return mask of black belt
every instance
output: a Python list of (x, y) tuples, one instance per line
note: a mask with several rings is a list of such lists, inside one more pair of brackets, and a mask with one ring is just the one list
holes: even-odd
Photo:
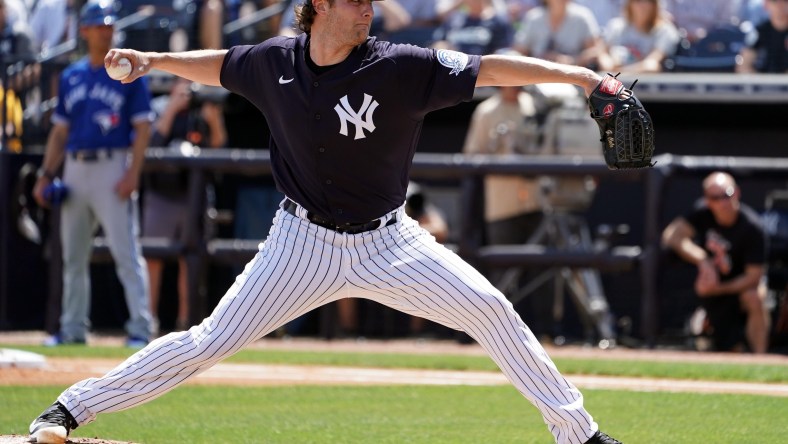
[(116, 148), (106, 148), (84, 149), (72, 150), (68, 151), (68, 156), (75, 160), (87, 162), (108, 159), (112, 158), (114, 151), (121, 150), (125, 151), (126, 147), (120, 147)]
[[(354, 224), (348, 223), (340, 225), (336, 225), (329, 221), (311, 212), (307, 212), (307, 219), (312, 223), (322, 227), (339, 233), (356, 234), (374, 230), (380, 228), (382, 220), (378, 219), (363, 223)], [(287, 198), (283, 205), (283, 209), (288, 213), (297, 217), (296, 211), (299, 205)], [(384, 226), (390, 226), (397, 222), (396, 213), (386, 222)]]

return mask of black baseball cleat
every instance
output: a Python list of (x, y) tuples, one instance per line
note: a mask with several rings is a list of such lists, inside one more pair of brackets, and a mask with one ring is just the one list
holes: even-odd
[(48, 408), (37, 418), (30, 424), (30, 442), (40, 444), (61, 444), (65, 443), (70, 431), (78, 427), (78, 423), (64, 406), (58, 402), (56, 402)]
[(598, 431), (584, 444), (622, 444), (621, 442), (611, 437), (600, 431)]

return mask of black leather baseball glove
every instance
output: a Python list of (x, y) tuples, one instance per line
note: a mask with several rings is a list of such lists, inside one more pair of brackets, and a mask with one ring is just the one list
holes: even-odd
[(626, 89), (616, 76), (607, 74), (587, 99), (592, 117), (599, 126), (605, 161), (610, 169), (618, 169), (641, 168), (653, 166), (652, 159), (654, 152), (654, 129), (652, 120), (641, 103), (634, 95), (631, 89)]

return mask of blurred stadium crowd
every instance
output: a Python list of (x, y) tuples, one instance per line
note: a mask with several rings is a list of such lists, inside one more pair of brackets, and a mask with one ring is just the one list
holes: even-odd
[[(784, 73), (788, 67), (788, 1), (778, 0), (388, 0), (375, 3), (376, 16), (371, 33), (389, 41), (456, 49), (469, 53), (486, 54), (509, 49), (528, 55), (587, 66), (600, 71), (645, 72), (761, 72)], [(0, 0), (0, 56), (3, 67), (3, 84), (7, 86), (4, 146), (18, 153), (25, 146), (43, 143), (48, 126), (47, 113), (52, 109), (58, 72), (82, 53), (77, 31), (77, 15), (85, 0)], [(116, 25), (117, 46), (156, 51), (228, 47), (239, 44), (253, 44), (273, 35), (295, 33), (293, 10), (300, 0), (119, 0), (114, 3), (121, 20)]]
[[(387, 0), (374, 3), (375, 13), (371, 34), (392, 42), (456, 50), (472, 54), (515, 53), (584, 66), (598, 71), (630, 73), (788, 73), (788, 0)], [(58, 78), (64, 68), (86, 53), (78, 34), (78, 15), (86, 0), (0, 0), (0, 94), (6, 112), (0, 113), (1, 149), (17, 153), (40, 153), (50, 128), (49, 116), (56, 105)], [(115, 46), (148, 51), (176, 51), (253, 44), (276, 35), (296, 35), (295, 9), (306, 0), (118, 0), (113, 3), (120, 19), (115, 24)], [(456, 151), (487, 154), (567, 154), (566, 148), (579, 149), (598, 137), (596, 126), (587, 116), (584, 102), (578, 91), (533, 88), (524, 90), (490, 92), (490, 101), (481, 103), (470, 122), (465, 146), (456, 146)], [(544, 202), (532, 198), (545, 188), (545, 181), (494, 177), (486, 184), (487, 206), (483, 211), (490, 244), (524, 243), (543, 223)], [(236, 191), (234, 238), (258, 239), (266, 235), (271, 214), (260, 215), (260, 207), (275, 209), (279, 197), (268, 177), (265, 181), (225, 177), (221, 185)], [(586, 210), (594, 193), (594, 183), (584, 178), (560, 183), (565, 195), (553, 197), (549, 205), (561, 205), (576, 213)], [(231, 133), (223, 146), (265, 148), (266, 139), (256, 127), (247, 134)], [(194, 105), (203, 107), (203, 103), (238, 101), (232, 94), (192, 86)], [(172, 78), (151, 76), (150, 84), (153, 95), (166, 100), (175, 86)], [(525, 238), (492, 240), (489, 235), (517, 233)], [(517, 128), (496, 124), (497, 119), (521, 123)], [(597, 149), (569, 154), (600, 156)], [(180, 310), (177, 323), (186, 323), (185, 310)], [(495, 192), (497, 185), (501, 191), (515, 189), (516, 193)], [(223, 110), (238, 109), (237, 102)], [(215, 192), (222, 194), (218, 180)], [(572, 124), (583, 120), (582, 127)]]

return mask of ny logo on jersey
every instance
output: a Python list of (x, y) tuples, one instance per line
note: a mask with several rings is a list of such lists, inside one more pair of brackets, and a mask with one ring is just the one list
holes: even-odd
[[(364, 94), (364, 101), (357, 113), (349, 104), (347, 95), (341, 98), (339, 104), (334, 108), (340, 119), (340, 134), (348, 137), (348, 122), (355, 124), (355, 135), (354, 140), (365, 138), (364, 129), (372, 133), (376, 128), (373, 122), (372, 117), (375, 110), (379, 105), (371, 96)], [(362, 114), (364, 117), (362, 121)]]

